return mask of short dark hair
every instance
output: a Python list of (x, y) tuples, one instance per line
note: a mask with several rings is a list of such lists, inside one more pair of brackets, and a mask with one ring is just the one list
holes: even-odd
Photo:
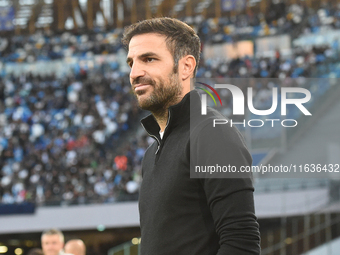
[(172, 55), (175, 63), (174, 69), (177, 73), (178, 67), (178, 61), (183, 57), (187, 55), (192, 55), (196, 61), (196, 65), (194, 71), (194, 77), (196, 74), (198, 65), (200, 57), (200, 51), (201, 45), (199, 37), (191, 27), (185, 23), (177, 19), (166, 17), (161, 18), (155, 18), (141, 21), (126, 27), (123, 34), (122, 43), (126, 46), (127, 50), (130, 42), (133, 36), (143, 34), (150, 33), (154, 33), (166, 36), (166, 44), (168, 49)]
[(60, 230), (56, 229), (50, 229), (46, 230), (43, 232), (41, 237), (43, 237), (45, 235), (59, 235), (61, 239), (62, 242), (64, 242), (64, 236), (62, 232)]

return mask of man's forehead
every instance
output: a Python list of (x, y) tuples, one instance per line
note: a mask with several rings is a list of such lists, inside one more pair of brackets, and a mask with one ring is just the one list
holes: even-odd
[(61, 240), (61, 236), (57, 234), (51, 234), (53, 235), (45, 234), (43, 236), (42, 234), (42, 239), (46, 239), (44, 240), (49, 239), (57, 239)]
[(145, 53), (144, 51), (152, 52), (156, 52), (159, 50), (165, 51), (163, 49), (167, 49), (166, 40), (166, 36), (160, 34), (154, 33), (145, 33), (147, 34), (142, 34), (133, 36), (130, 41), (128, 55), (135, 54), (141, 54)]

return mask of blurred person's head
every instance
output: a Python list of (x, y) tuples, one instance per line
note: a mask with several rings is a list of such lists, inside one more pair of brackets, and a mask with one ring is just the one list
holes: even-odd
[(122, 41), (128, 50), (127, 62), (130, 67), (130, 81), (133, 91), (137, 98), (141, 108), (152, 112), (163, 111), (170, 106), (179, 102), (183, 97), (187, 93), (191, 90), (190, 83), (190, 78), (195, 77), (200, 55), (200, 39), (192, 28), (185, 23), (179, 20), (171, 18), (154, 18), (133, 24), (125, 29)]
[(84, 243), (81, 239), (73, 239), (66, 242), (65, 247), (65, 253), (76, 255), (85, 255), (86, 253), (86, 247)]
[(28, 255), (44, 255), (42, 249), (38, 248), (34, 248), (30, 250), (29, 251), (27, 254)]
[(43, 232), (41, 238), (41, 242), (42, 248), (44, 255), (58, 255), (62, 250), (64, 246), (64, 236), (62, 232), (56, 229), (51, 229)]

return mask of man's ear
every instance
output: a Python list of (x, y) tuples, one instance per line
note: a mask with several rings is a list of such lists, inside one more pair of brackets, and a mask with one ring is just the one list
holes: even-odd
[(196, 62), (195, 58), (191, 55), (187, 55), (180, 60), (181, 64), (180, 67), (181, 65), (182, 72), (180, 73), (181, 75), (182, 80), (185, 80), (189, 78), (193, 78), (194, 76), (194, 71), (196, 66)]

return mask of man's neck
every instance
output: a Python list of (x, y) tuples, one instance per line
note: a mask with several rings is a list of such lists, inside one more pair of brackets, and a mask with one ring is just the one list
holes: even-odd
[(179, 96), (181, 97), (178, 97), (167, 105), (167, 106), (163, 108), (158, 110), (159, 111), (153, 111), (152, 113), (156, 120), (161, 130), (161, 132), (164, 132), (165, 129), (168, 121), (169, 111), (169, 107), (178, 104), (183, 98), (183, 96)]
[(161, 132), (164, 132), (165, 128), (167, 124), (168, 118), (169, 113), (168, 108), (163, 111), (161, 112), (155, 112), (157, 113), (154, 112), (152, 113), (156, 120), (161, 130)]

